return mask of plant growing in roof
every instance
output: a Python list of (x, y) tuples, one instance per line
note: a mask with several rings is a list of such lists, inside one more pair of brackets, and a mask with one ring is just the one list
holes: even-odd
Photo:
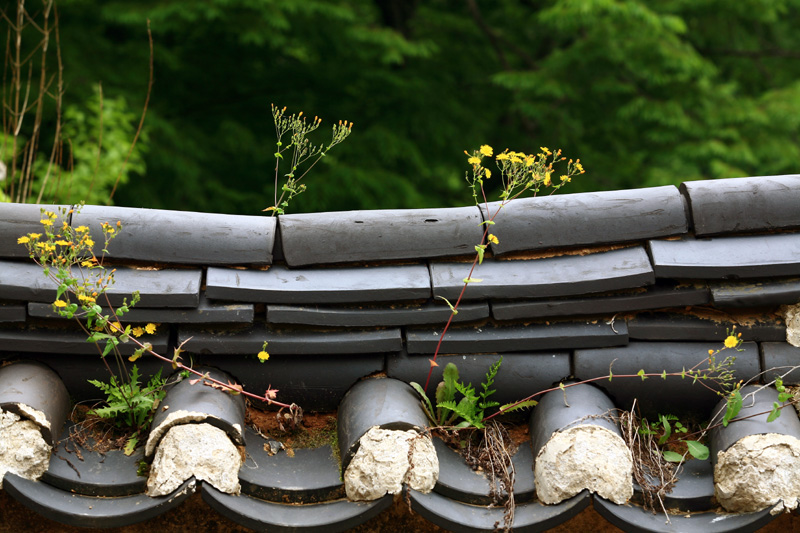
[[(114, 283), (115, 269), (109, 270), (103, 265), (109, 242), (118, 236), (122, 226), (121, 222), (100, 224), (103, 236), (102, 252), (98, 258), (94, 251), (96, 245), (87, 226), (71, 227), (66, 221), (57, 226), (58, 214), (42, 208), (42, 233), (29, 233), (18, 238), (17, 243), (26, 246), (30, 257), (56, 285), (56, 297), (52, 305), (55, 312), (64, 318), (75, 319), (87, 336), (87, 340), (95, 345), (110, 376), (110, 383), (90, 381), (107, 395), (107, 407), (95, 409), (95, 415), (114, 419), (120, 426), (129, 426), (133, 431), (126, 444), (125, 451), (131, 453), (135, 447), (141, 432), (147, 429), (152, 419), (152, 412), (163, 395), (160, 374), (143, 385), (139, 384), (139, 371), (135, 364), (129, 371), (119, 345), (130, 342), (137, 346), (128, 361), (133, 362), (146, 354), (151, 354), (176, 369), (199, 376), (197, 381), (233, 394), (240, 394), (288, 409), (292, 413), (299, 412), (299, 407), (276, 401), (277, 390), (269, 388), (262, 397), (243, 390), (240, 385), (221, 382), (191, 368), (181, 361), (182, 345), (175, 349), (173, 357), (169, 358), (155, 352), (151, 343), (138, 340), (143, 335), (156, 333), (157, 324), (134, 325), (121, 323), (121, 319), (141, 298), (136, 290), (129, 302), (126, 298), (121, 306), (113, 307), (106, 292)], [(263, 364), (269, 357), (266, 341), (257, 357)], [(111, 354), (117, 370), (113, 370), (107, 358)], [(62, 209), (61, 215), (71, 214), (73, 210)]]
[[(333, 125), (331, 141), (327, 144), (314, 145), (307, 136), (320, 127), (322, 120), (316, 116), (309, 122), (302, 112), (286, 116), (286, 107), (280, 108), (272, 104), (271, 109), (277, 137), (275, 157), (276, 161), (274, 180), (274, 204), (262, 211), (269, 211), (273, 216), (284, 214), (291, 200), (306, 190), (306, 185), (300, 182), (312, 168), (336, 146), (345, 141), (351, 132), (353, 123), (345, 120)], [(278, 194), (281, 163), (285, 161), (285, 155), (289, 166), (288, 172), (283, 176), (285, 180), (280, 188), (280, 195)], [(289, 140), (284, 146), (284, 136)]]

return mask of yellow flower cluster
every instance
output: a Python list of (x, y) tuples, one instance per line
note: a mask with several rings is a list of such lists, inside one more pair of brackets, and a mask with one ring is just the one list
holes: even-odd
[(269, 358), (269, 353), (263, 350), (257, 354), (258, 359), (260, 362), (264, 362), (268, 360)]

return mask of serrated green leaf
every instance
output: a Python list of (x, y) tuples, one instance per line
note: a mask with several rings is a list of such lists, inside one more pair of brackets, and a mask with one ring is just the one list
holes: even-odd
[(742, 397), (740, 391), (737, 389), (730, 394), (727, 403), (726, 413), (725, 414), (722, 421), (723, 427), (727, 427), (728, 423), (736, 417), (742, 408)]
[(527, 408), (536, 406), (539, 403), (535, 400), (526, 400), (515, 405), (514, 403), (503, 405), (499, 410), (504, 413), (508, 413)]

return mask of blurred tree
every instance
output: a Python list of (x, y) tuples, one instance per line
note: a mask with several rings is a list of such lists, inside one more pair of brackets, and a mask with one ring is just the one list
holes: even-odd
[(125, 205), (254, 214), (271, 203), (274, 142), (270, 102), (324, 118), (321, 135), (329, 124), (342, 118), (355, 122), (351, 139), (322, 161), (307, 178), (308, 191), (290, 208), (294, 211), (461, 205), (470, 201), (462, 181), (467, 167), (463, 153), (483, 143), (531, 152), (540, 146), (562, 147), (568, 156), (580, 157), (589, 171), (567, 191), (651, 186), (697, 179), (796, 172), (800, 145), (797, 141), (800, 101), (800, 37), (794, 29), (800, 19), (800, 0), (494, 0), (172, 0), (108, 1), (59, 0), (67, 95), (88, 106), (97, 80), (107, 94), (122, 97), (131, 110), (143, 104), (148, 82), (146, 20), (150, 20), (155, 42), (155, 86), (145, 127), (150, 139), (136, 177), (118, 191), (113, 201)]

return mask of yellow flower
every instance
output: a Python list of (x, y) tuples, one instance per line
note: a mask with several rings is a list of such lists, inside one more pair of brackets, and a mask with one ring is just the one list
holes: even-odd
[(724, 346), (727, 348), (734, 348), (738, 346), (739, 342), (739, 340), (733, 335), (729, 335), (724, 341)]
[(21, 236), (23, 237), (19, 237), (17, 241), (18, 244), (25, 244), (30, 242), (30, 238), (26, 236)]
[(490, 157), (493, 155), (493, 149), (491, 146), (487, 145), (482, 145), (480, 148), (480, 153), (485, 156)]
[(90, 267), (94, 266), (94, 265), (93, 261), (89, 260), (87, 260), (82, 262), (81, 261), (80, 265), (86, 267)]
[(134, 327), (132, 330), (133, 335), (136, 337), (141, 337), (144, 333), (144, 332), (143, 328), (139, 327)]
[(713, 349), (709, 349), (708, 352), (709, 355), (713, 355), (715, 353)]
[(94, 241), (90, 238), (86, 238), (85, 241), (85, 245), (90, 248), (94, 246)]
[(550, 173), (546, 173), (545, 177), (543, 181), (544, 185), (546, 186), (550, 186), (552, 182), (551, 181), (551, 177)]
[(488, 241), (494, 244), (499, 244), (499, 242), (498, 238), (494, 235), (493, 234), (489, 234), (487, 238)]
[(53, 221), (49, 219), (43, 219), (39, 221), (41, 222), (40, 223), (45, 226), (49, 226), (48, 227), (53, 225)]
[(84, 233), (88, 231), (89, 229), (87, 226), (83, 225), (76, 227), (75, 230), (78, 233)]
[(39, 233), (31, 233), (27, 235), (31, 238), (29, 239), (35, 240), (41, 237), (41, 234)]
[(485, 169), (485, 176), (487, 179), (491, 178), (491, 171), (489, 169)]
[(48, 218), (52, 219), (56, 218), (56, 214), (53, 212), (45, 211), (44, 213)]
[(53, 302), (53, 305), (57, 307), (62, 308), (67, 306), (67, 303), (60, 299)]
[(264, 362), (268, 360), (269, 356), (268, 352), (261, 350), (257, 355), (258, 358), (260, 362)]
[(495, 159), (499, 161), (506, 160), (509, 158), (508, 154), (504, 153), (502, 153), (497, 155)]
[(547, 155), (551, 155), (552, 152), (546, 147), (540, 147), (541, 152)]
[(481, 161), (481, 159), (475, 156), (473, 156), (468, 159), (468, 163), (474, 165), (479, 165)]
[(84, 294), (78, 294), (78, 299), (83, 303), (93, 303), (97, 300), (94, 297), (88, 296)]
[(525, 161), (525, 163), (526, 167), (530, 167), (534, 165), (535, 159), (533, 156), (528, 156)]
[(145, 331), (149, 334), (154, 334), (156, 331), (157, 325), (153, 323), (149, 323), (144, 327)]
[(72, 243), (62, 239), (57, 241), (54, 243), (61, 246), (68, 246), (72, 244)]

